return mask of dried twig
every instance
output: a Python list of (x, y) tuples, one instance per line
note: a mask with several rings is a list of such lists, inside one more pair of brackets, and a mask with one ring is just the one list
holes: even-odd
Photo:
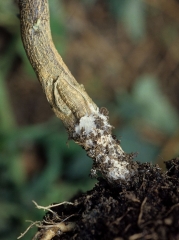
[(145, 197), (141, 205), (140, 212), (137, 223), (138, 225), (139, 226), (140, 226), (142, 222), (143, 210), (147, 200), (147, 197)]

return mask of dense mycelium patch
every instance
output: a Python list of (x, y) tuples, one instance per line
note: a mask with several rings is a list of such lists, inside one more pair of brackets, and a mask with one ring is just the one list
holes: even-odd
[(112, 136), (112, 127), (108, 121), (108, 117), (102, 113), (98, 110), (93, 112), (91, 115), (86, 115), (80, 119), (79, 123), (75, 127), (73, 134), (73, 139), (84, 148), (87, 152), (88, 156), (92, 158), (94, 161), (92, 172), (92, 176), (97, 172), (95, 171), (100, 171), (105, 178), (110, 182), (113, 182), (119, 180), (126, 180), (130, 179), (131, 175), (133, 175), (133, 170), (129, 168), (129, 162), (126, 157), (126, 155), (120, 146), (119, 141)]
[(91, 116), (86, 115), (85, 116), (81, 118), (79, 123), (80, 124), (76, 125), (75, 130), (76, 133), (80, 134), (82, 128), (83, 130), (84, 128), (85, 133), (88, 134), (96, 127), (95, 122), (95, 120), (94, 115), (89, 115)]

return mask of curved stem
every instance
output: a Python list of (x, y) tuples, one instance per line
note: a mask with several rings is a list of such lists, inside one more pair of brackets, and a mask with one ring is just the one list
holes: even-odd
[(105, 178), (112, 184), (121, 181), (127, 182), (126, 181), (130, 180), (137, 170), (136, 163), (132, 161), (132, 155), (125, 154), (120, 145), (118, 140), (113, 137), (112, 132), (112, 127), (109, 123), (104, 108), (99, 111), (98, 107), (93, 102), (87, 94), (82, 86), (77, 83), (60, 56), (54, 46), (51, 36), (49, 21), (49, 10), (47, 0), (19, 0), (21, 27), (22, 40), (28, 57), (40, 81), (46, 95), (47, 99), (56, 115), (62, 120), (68, 130), (70, 138), (83, 147), (86, 151), (88, 156), (92, 158), (94, 162), (91, 174), (95, 175), (97, 171), (100, 171)]
[(56, 115), (62, 120), (67, 128), (74, 127), (74, 125), (80, 118), (86, 114), (91, 114), (92, 111), (98, 108), (87, 94), (82, 86), (78, 84), (67, 67), (58, 53), (53, 43), (51, 35), (49, 20), (49, 9), (47, 0), (19, 0), (20, 16), (21, 30), (22, 40), (28, 57), (37, 75), (46, 95), (47, 99)]

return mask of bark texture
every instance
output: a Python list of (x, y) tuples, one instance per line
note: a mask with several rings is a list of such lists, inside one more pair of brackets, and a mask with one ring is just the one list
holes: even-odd
[(48, 101), (56, 115), (61, 119), (67, 128), (74, 127), (79, 118), (80, 118), (86, 114), (91, 114), (92, 111), (97, 109), (97, 107), (90, 98), (85, 91), (84, 87), (76, 81), (58, 53), (53, 43), (51, 35), (49, 19), (49, 9), (47, 0), (19, 0), (20, 15), (21, 31), (22, 40), (28, 57), (32, 66), (35, 71), (45, 93)]
[(47, 0), (19, 0), (20, 16), (21, 30), (22, 40), (28, 57), (35, 71), (45, 93), (46, 97), (57, 117), (61, 119), (69, 133), (70, 138), (72, 139), (84, 148), (87, 152), (88, 156), (94, 160), (93, 168), (91, 174), (95, 176), (98, 171), (111, 183), (122, 181), (128, 181), (135, 173), (137, 169), (136, 163), (132, 162), (132, 155), (126, 155), (122, 149), (117, 139), (112, 136), (112, 127), (109, 123), (105, 108), (99, 109), (86, 92), (83, 86), (77, 83), (55, 48), (52, 40), (49, 21), (49, 9)]

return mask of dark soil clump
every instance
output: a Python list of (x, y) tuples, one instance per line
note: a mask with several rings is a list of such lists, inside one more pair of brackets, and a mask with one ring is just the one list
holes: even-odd
[(65, 205), (53, 208), (53, 211), (57, 212), (59, 216), (65, 218), (71, 215), (72, 217), (66, 221), (75, 221), (76, 225), (74, 231), (62, 234), (53, 238), (55, 240), (65, 240), (69, 239), (82, 240), (94, 240), (98, 239), (105, 240), (123, 240), (127, 239), (132, 240), (175, 240), (179, 239), (179, 158), (177, 158), (166, 162), (167, 172), (163, 173), (159, 168), (148, 163), (142, 164), (138, 162), (138, 174), (126, 185), (122, 184), (113, 188), (105, 180), (100, 178), (95, 187), (90, 191), (76, 198), (73, 202), (75, 203), (73, 206), (69, 205)]

